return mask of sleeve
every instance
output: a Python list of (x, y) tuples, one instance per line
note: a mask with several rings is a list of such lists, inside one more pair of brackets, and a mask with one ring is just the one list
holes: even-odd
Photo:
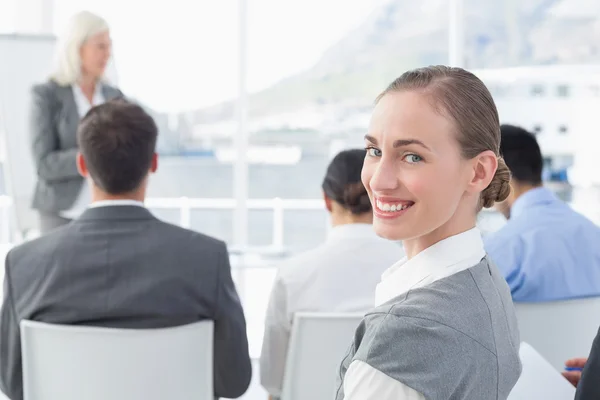
[[(415, 394), (404, 387), (410, 388), (425, 398), (437, 399), (458, 398), (470, 391), (481, 392), (480, 382), (495, 382), (497, 371), (497, 360), (491, 351), (470, 337), (444, 324), (428, 318), (409, 316), (411, 312), (418, 312), (405, 307), (398, 312), (405, 314), (381, 314), (377, 316), (369, 316), (373, 321), (367, 320), (367, 328), (351, 363), (359, 361), (371, 367), (370, 369), (358, 364), (353, 368), (359, 370), (344, 377), (343, 386), (345, 398), (355, 399), (369, 399), (384, 398), (377, 395), (405, 393)], [(376, 394), (371, 397), (360, 395), (371, 391)], [(345, 392), (346, 386), (350, 389), (350, 393)], [(476, 393), (472, 398), (479, 398)], [(350, 397), (353, 392), (358, 394)]]
[(596, 399), (600, 398), (600, 329), (594, 341), (590, 354), (583, 371), (582, 376), (577, 388), (575, 400)]
[(77, 148), (62, 150), (59, 149), (59, 141), (53, 123), (55, 117), (50, 102), (51, 102), (45, 86), (37, 86), (32, 89), (32, 100), (30, 116), (30, 136), (32, 151), (37, 173), (40, 178), (49, 181), (56, 181), (80, 176), (76, 164)]
[(344, 384), (344, 391), (345, 395), (344, 400), (426, 400), (423, 395), (399, 381), (393, 379), (380, 371), (361, 361), (353, 361), (345, 375)]
[(269, 394), (275, 397), (280, 397), (282, 389), (284, 373), (291, 329), (291, 322), (288, 317), (287, 298), (287, 294), (285, 284), (278, 275), (275, 281), (271, 294), (267, 310), (262, 348), (260, 360), (260, 377), (262, 386), (266, 389)]
[(215, 316), (214, 345), (214, 388), (216, 397), (236, 398), (245, 393), (250, 383), (252, 370), (248, 347), (248, 343), (245, 318), (241, 304), (233, 282), (228, 254), (225, 245), (219, 255), (216, 306)]
[(0, 313), (0, 388), (2, 392), (12, 399), (18, 399), (22, 398), (22, 379), (21, 340), (20, 336), (19, 323), (14, 306), (14, 302), (10, 279), (8, 255), (5, 268), (3, 301)]

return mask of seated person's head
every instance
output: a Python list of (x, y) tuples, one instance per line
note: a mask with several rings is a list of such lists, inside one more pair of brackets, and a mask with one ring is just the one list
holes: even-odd
[(505, 202), (498, 205), (498, 209), (508, 217), (510, 214), (510, 208), (516, 200), (521, 195), (531, 189), (542, 185), (542, 180), (543, 160), (540, 148), (534, 135), (522, 128), (510, 125), (501, 125), (501, 138), (500, 151), (511, 173), (511, 185), (513, 190)]
[(372, 210), (370, 201), (366, 190), (361, 181), (361, 173), (366, 151), (361, 149), (344, 150), (336, 155), (329, 165), (324, 179), (322, 185), (326, 207), (331, 214), (333, 226), (351, 223), (372, 223)]
[(154, 120), (138, 105), (120, 99), (110, 101), (92, 108), (82, 120), (79, 126), (77, 134), (79, 149), (77, 161), (79, 172), (83, 176), (92, 180), (92, 193), (94, 201), (113, 198), (128, 198), (143, 201), (149, 174), (155, 172), (157, 168), (157, 156), (155, 152), (158, 130)]

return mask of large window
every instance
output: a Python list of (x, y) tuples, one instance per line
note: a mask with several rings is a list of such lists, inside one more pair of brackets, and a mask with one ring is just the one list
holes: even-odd
[[(158, 216), (174, 222), (188, 224), (191, 228), (226, 240), (234, 252), (235, 278), (246, 308), (252, 353), (259, 355), (265, 308), (276, 267), (281, 264), (284, 255), (314, 247), (324, 240), (327, 229), (326, 213), (319, 203), (322, 196), (320, 186), (327, 162), (335, 151), (349, 146), (361, 146), (371, 101), (387, 79), (380, 76), (375, 62), (352, 66), (346, 71), (342, 65), (354, 56), (354, 49), (348, 47), (348, 37), (354, 29), (364, 29), (365, 20), (382, 2), (335, 0), (294, 2), (274, 0), (254, 0), (246, 2), (245, 29), (240, 43), (240, 12), (238, 0), (210, 1), (178, 0), (140, 3), (114, 0), (54, 0), (54, 32), (59, 34), (72, 13), (86, 9), (104, 16), (110, 24), (114, 45), (114, 79), (126, 95), (143, 103), (154, 115), (161, 130), (159, 171), (152, 177), (149, 193)], [(248, 222), (247, 243), (236, 242), (236, 229), (243, 229), (234, 212), (237, 189), (243, 182), (236, 181), (237, 148), (240, 118), (238, 99), (240, 72), (246, 76), (247, 108), (245, 131), (248, 143), (244, 165), (248, 178), (245, 199)], [(189, 197), (190, 210), (181, 217), (180, 209), (172, 208), (180, 200), (173, 200), (162, 208), (157, 198), (176, 198)], [(364, 43), (359, 51), (369, 52), (371, 44)], [(240, 45), (248, 56), (240, 60)]]
[[(345, 148), (362, 147), (374, 99), (385, 86), (407, 68), (416, 66), (419, 61), (406, 55), (402, 47), (390, 51), (398, 37), (396, 28), (415, 22), (432, 10), (409, 5), (410, 19), (391, 1), (308, 0), (301, 1), (249, 0), (248, 31), (248, 132), (251, 151), (264, 151), (264, 159), (253, 159), (249, 164), (249, 198), (322, 199), (321, 183), (328, 163), (334, 154)], [(283, 249), (294, 253), (313, 248), (325, 240), (327, 232), (326, 212), (322, 206), (315, 208), (313, 204), (298, 202), (298, 207), (283, 212)], [(268, 293), (276, 270), (251, 271), (248, 275), (246, 299), (253, 305), (249, 320), (252, 327), (251, 339), (257, 340), (261, 337)], [(272, 240), (270, 224), (272, 214), (251, 210), (249, 216), (250, 245), (262, 246)], [(435, 8), (447, 15), (447, 5), (439, 2)], [(436, 35), (440, 35), (446, 25), (444, 20), (439, 28), (433, 27)], [(424, 57), (432, 62), (436, 59), (428, 54)], [(281, 265), (281, 261), (274, 260), (272, 266)], [(445, 53), (437, 61), (445, 61)]]
[[(391, 2), (376, 1), (314, 0), (285, 2), (274, 0), (258, 0), (249, 2), (248, 57), (248, 85), (249, 91), (248, 130), (251, 149), (265, 149), (270, 166), (255, 162), (249, 164), (250, 197), (280, 197), (284, 199), (322, 199), (320, 185), (328, 162), (334, 153), (344, 148), (362, 146), (362, 137), (366, 131), (372, 100), (397, 71), (404, 61), (382, 51), (384, 43), (391, 40), (387, 31), (395, 15), (393, 10), (381, 5)], [(294, 253), (316, 246), (324, 240), (326, 233), (326, 212), (322, 209), (297, 209), (284, 212), (283, 245)], [(259, 232), (265, 229), (264, 218), (259, 213), (250, 212), (250, 232)], [(250, 237), (250, 244), (264, 245), (262, 234)]]
[[(444, 62), (446, 55), (424, 54), (422, 59), (408, 55), (410, 48), (394, 46), (400, 38), (416, 28), (422, 29), (419, 18), (437, 10), (447, 16), (447, 4), (437, 1), (426, 7), (411, 5), (406, 10), (390, 1), (310, 0), (298, 1), (246, 0), (246, 13), (240, 16), (239, 0), (178, 0), (146, 2), (114, 0), (26, 0), (35, 3), (38, 11), (51, 4), (51, 14), (42, 12), (14, 28), (1, 18), (6, 30), (43, 32), (42, 25), (50, 25), (53, 33), (60, 34), (71, 16), (78, 11), (87, 10), (100, 14), (109, 22), (114, 45), (114, 66), (107, 75), (127, 96), (140, 102), (153, 114), (160, 128), (159, 151), (161, 155), (158, 172), (152, 177), (149, 191), (150, 203), (159, 217), (226, 240), (234, 252), (235, 277), (246, 307), (253, 356), (259, 353), (266, 302), (275, 273), (284, 256), (317, 246), (326, 238), (328, 218), (320, 202), (322, 196), (320, 186), (328, 161), (340, 149), (361, 146), (373, 100), (380, 90), (403, 70), (423, 62)], [(247, 235), (238, 235), (245, 225), (234, 210), (237, 198), (247, 209)], [(247, 134), (246, 157), (241, 165), (236, 148), (240, 134)], [(238, 112), (240, 89), (247, 92), (246, 122), (240, 130), (243, 114)], [(444, 18), (429, 25), (434, 36), (444, 38)], [(10, 4), (15, 15), (28, 16), (16, 0), (0, 0)], [(246, 76), (244, 88), (239, 86), (240, 76)], [(247, 183), (247, 191), (237, 191)], [(247, 174), (247, 182), (238, 181)], [(414, 42), (414, 49), (424, 44)]]
[[(161, 155), (158, 172), (151, 179), (149, 198), (231, 198), (233, 194), (233, 171), (231, 154), (233, 138), (236, 132), (235, 107), (232, 102), (237, 96), (238, 44), (238, 2), (234, 0), (212, 1), (195, 1), (183, 0), (142, 2), (110, 0), (55, 0), (55, 32), (59, 34), (70, 16), (81, 10), (88, 10), (102, 15), (109, 23), (113, 40), (115, 73), (109, 74), (127, 96), (141, 102), (153, 114), (160, 130), (158, 149)], [(224, 209), (218, 205), (213, 209), (191, 209), (187, 224), (193, 228), (218, 237), (229, 242), (233, 241), (232, 209)], [(173, 201), (153, 210), (158, 216), (173, 222), (181, 222), (180, 212)]]

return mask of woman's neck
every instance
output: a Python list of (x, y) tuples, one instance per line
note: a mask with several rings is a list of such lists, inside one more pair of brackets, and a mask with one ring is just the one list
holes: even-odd
[(454, 218), (454, 217), (441, 226), (428, 233), (421, 236), (403, 241), (403, 245), (407, 258), (410, 259), (426, 249), (443, 240), (467, 231), (477, 226), (475, 217), (467, 218)]
[(97, 82), (97, 78), (87, 75), (83, 74), (77, 83), (80, 87), (82, 91), (91, 103), (95, 92)]
[(98, 80), (95, 76), (89, 75), (91, 74), (82, 73), (82, 74), (78, 80), (78, 84), (83, 88), (84, 87), (90, 88), (88, 87), (94, 88)]
[(82, 90), (93, 90), (96, 88), (96, 84), (99, 80), (94, 76), (87, 74), (83, 73), (85, 74), (81, 74), (81, 75), (77, 81)]

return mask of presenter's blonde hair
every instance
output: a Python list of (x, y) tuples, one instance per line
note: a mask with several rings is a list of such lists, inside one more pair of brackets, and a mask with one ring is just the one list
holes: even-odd
[(82, 45), (91, 37), (109, 30), (108, 24), (102, 17), (87, 11), (83, 11), (72, 16), (66, 29), (58, 41), (54, 59), (55, 64), (50, 79), (63, 86), (71, 85), (78, 81), (81, 75), (81, 63), (80, 50)]

